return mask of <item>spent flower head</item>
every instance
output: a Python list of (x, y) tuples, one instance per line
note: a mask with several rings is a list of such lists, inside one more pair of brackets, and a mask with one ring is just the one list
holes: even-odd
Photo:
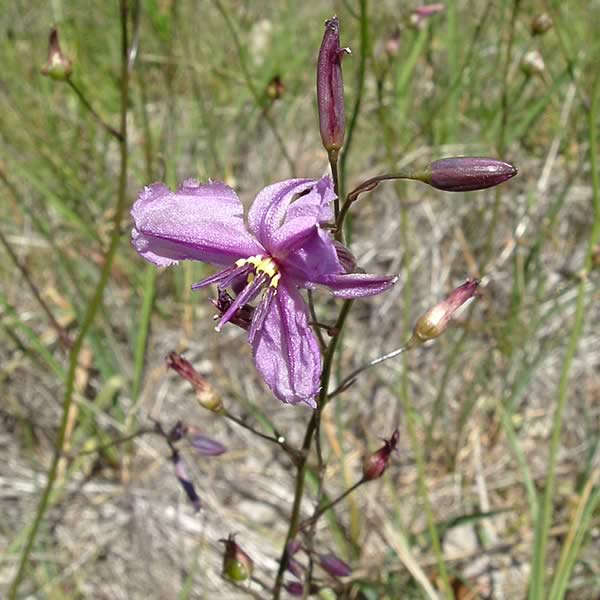
[(72, 72), (72, 62), (62, 52), (60, 45), (58, 30), (56, 27), (52, 27), (49, 34), (48, 55), (47, 61), (41, 70), (42, 74), (56, 80), (61, 81), (67, 80), (70, 76)]
[(469, 300), (475, 296), (479, 285), (480, 281), (476, 279), (470, 279), (458, 287), (443, 301), (437, 304), (424, 313), (416, 322), (411, 340), (407, 344), (409, 347), (438, 337), (446, 331), (450, 321), (456, 312)]
[[(317, 340), (309, 324), (308, 309), (300, 293), (301, 288), (328, 287), (336, 297), (359, 298), (378, 294), (390, 288), (397, 280), (396, 276), (347, 272), (348, 258), (336, 245), (329, 230), (321, 225), (333, 221), (331, 204), (335, 197), (331, 178), (325, 177), (320, 180), (292, 179), (270, 185), (260, 192), (249, 211), (247, 228), (244, 222), (242, 204), (233, 190), (222, 183), (201, 184), (195, 180), (187, 180), (174, 192), (161, 182), (148, 186), (140, 193), (131, 213), (135, 223), (132, 233), (133, 245), (143, 258), (161, 267), (175, 264), (181, 260), (197, 260), (218, 266), (223, 269), (194, 285), (193, 290), (216, 285), (220, 291), (230, 288), (236, 296), (220, 297), (218, 309), (223, 311), (216, 330), (235, 319), (249, 325), (248, 336), (257, 369), (276, 396), (285, 403), (294, 404), (304, 402), (315, 409), (321, 374), (321, 355)], [(192, 383), (200, 397), (206, 390), (206, 380), (200, 377), (186, 360), (172, 352), (168, 364)], [(218, 412), (220, 405), (216, 401), (206, 407)]]
[(245, 551), (239, 546), (235, 540), (235, 534), (230, 534), (227, 539), (218, 540), (226, 545), (223, 558), (223, 575), (233, 581), (239, 583), (251, 578), (253, 569), (253, 561)]
[(397, 428), (389, 439), (384, 439), (384, 444), (380, 449), (366, 457), (363, 463), (363, 480), (370, 481), (381, 477), (387, 468), (392, 452), (396, 449), (399, 439), (399, 431)]

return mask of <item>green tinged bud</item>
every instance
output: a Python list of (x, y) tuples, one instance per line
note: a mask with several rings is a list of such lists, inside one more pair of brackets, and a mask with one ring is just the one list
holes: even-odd
[(49, 37), (48, 57), (47, 62), (41, 70), (42, 74), (58, 81), (64, 81), (68, 79), (72, 72), (72, 62), (61, 52), (57, 27), (53, 27), (50, 32)]
[(228, 538), (219, 540), (221, 542), (225, 543), (225, 549), (223, 561), (223, 575), (233, 581), (239, 583), (251, 578), (253, 567), (253, 562), (248, 555), (240, 547), (236, 542), (234, 538), (234, 534), (230, 534)]

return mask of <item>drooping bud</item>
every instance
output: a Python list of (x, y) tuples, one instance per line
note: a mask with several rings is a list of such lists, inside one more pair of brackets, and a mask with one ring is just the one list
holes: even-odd
[(201, 504), (200, 499), (188, 474), (187, 469), (178, 451), (174, 451), (172, 457), (176, 476), (190, 501), (196, 512), (200, 510)]
[(392, 452), (396, 449), (399, 438), (399, 431), (396, 429), (389, 440), (384, 440), (384, 445), (374, 453), (366, 457), (363, 463), (363, 479), (367, 481), (373, 480), (382, 476), (388, 464)]
[(545, 67), (545, 63), (541, 53), (537, 50), (531, 50), (526, 53), (521, 60), (520, 67), (523, 73), (528, 77), (544, 75)]
[(410, 178), (419, 180), (443, 191), (462, 192), (480, 190), (495, 186), (515, 176), (519, 172), (513, 165), (497, 159), (480, 157), (452, 157), (437, 160), (432, 163), (421, 172), (412, 174)]
[(349, 49), (340, 47), (339, 26), (339, 19), (335, 16), (325, 22), (325, 31), (319, 53), (317, 69), (317, 94), (320, 132), (323, 145), (330, 155), (336, 157), (344, 142), (345, 128), (344, 95), (341, 62), (344, 53), (350, 53)]
[(354, 273), (356, 270), (357, 262), (355, 257), (347, 246), (336, 240), (333, 241), (336, 254), (339, 261), (346, 273)]
[(327, 573), (334, 577), (346, 577), (352, 574), (352, 569), (348, 564), (333, 554), (319, 555), (319, 564)]
[(417, 344), (422, 343), (440, 336), (446, 330), (451, 319), (459, 308), (475, 295), (480, 282), (475, 279), (470, 279), (453, 291), (448, 298), (434, 306), (427, 311), (418, 319), (414, 328), (412, 337), (407, 346), (411, 347)]
[(215, 440), (201, 434), (195, 434), (190, 437), (190, 443), (201, 455), (208, 456), (218, 456), (224, 454), (227, 450), (224, 446)]
[(445, 5), (442, 3), (435, 3), (433, 4), (425, 5), (418, 7), (412, 11), (410, 18), (410, 24), (414, 27), (419, 27), (428, 19), (432, 16), (439, 13), (443, 12), (445, 9)]
[[(291, 596), (298, 597), (302, 597), (304, 594), (304, 585), (300, 582), (293, 581), (284, 584), (284, 588)], [(310, 585), (309, 595), (317, 594), (320, 589), (315, 583)]]
[(270, 81), (267, 85), (266, 90), (266, 94), (269, 99), (273, 101), (280, 99), (284, 93), (285, 87), (280, 76), (281, 75), (275, 75)]
[(223, 414), (224, 410), (222, 401), (208, 381), (197, 372), (188, 360), (176, 352), (172, 351), (167, 355), (167, 366), (175, 371), (182, 377), (191, 383), (196, 392), (197, 399), (200, 405), (209, 410), (217, 414)]
[[(253, 306), (247, 304), (238, 309), (237, 311), (228, 321), (247, 331), (250, 329), (255, 309)], [(217, 300), (211, 300), (211, 303), (216, 307), (219, 314), (214, 317), (215, 320), (220, 320), (233, 303), (234, 300), (228, 292), (219, 288)]]
[(223, 561), (223, 575), (231, 580), (235, 582), (242, 582), (248, 579), (252, 576), (253, 562), (246, 552), (243, 551), (240, 546), (236, 543), (234, 534), (230, 534), (227, 539), (222, 539), (218, 541), (225, 543), (225, 549)]
[(286, 569), (296, 577), (299, 579), (302, 579), (304, 575), (304, 569), (300, 563), (296, 559), (288, 558)]
[(48, 55), (47, 62), (41, 70), (42, 74), (58, 81), (64, 81), (68, 79), (72, 72), (72, 62), (62, 53), (60, 45), (58, 31), (56, 27), (52, 27), (50, 31), (49, 38)]
[(543, 35), (552, 28), (553, 24), (552, 18), (546, 13), (542, 13), (537, 15), (532, 19), (530, 27), (531, 34), (532, 36)]

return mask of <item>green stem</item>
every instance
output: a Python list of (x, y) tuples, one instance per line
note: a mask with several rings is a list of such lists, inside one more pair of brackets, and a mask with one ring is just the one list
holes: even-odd
[[(242, 70), (247, 87), (253, 97), (257, 107), (260, 107), (262, 103), (261, 95), (254, 84), (252, 77), (245, 59), (244, 50), (231, 18), (227, 11), (220, 0), (215, 0), (215, 4), (218, 10), (222, 15), (231, 34)], [(295, 166), (273, 118), (268, 111), (263, 111), (263, 115), (267, 122), (274, 136), (283, 156), (289, 167), (293, 178), (295, 175)]]
[(82, 104), (90, 113), (99, 124), (111, 135), (119, 142), (123, 142), (122, 132), (115, 129), (106, 122), (94, 108), (78, 86), (69, 78), (67, 82), (70, 87), (75, 93)]
[(73, 400), (75, 377), (80, 352), (102, 302), (104, 291), (109, 279), (114, 258), (120, 241), (121, 229), (121, 222), (126, 206), (127, 160), (127, 113), (129, 89), (127, 21), (128, 17), (128, 0), (120, 0), (121, 35), (121, 97), (119, 142), (120, 158), (120, 168), (118, 194), (113, 220), (113, 226), (110, 241), (98, 283), (86, 310), (79, 332), (70, 350), (60, 427), (54, 448), (53, 458), (48, 472), (46, 485), (40, 501), (24, 547), (20, 557), (17, 571), (8, 593), (9, 600), (16, 600), (36, 537), (49, 503), (51, 494), (55, 483), (64, 444), (70, 410)]
[(598, 164), (598, 154), (597, 139), (598, 113), (600, 101), (600, 77), (596, 77), (589, 116), (590, 159), (593, 191), (592, 204), (594, 219), (579, 285), (573, 327), (566, 350), (560, 375), (556, 407), (553, 419), (553, 423), (547, 467), (547, 475), (536, 530), (533, 562), (529, 593), (530, 600), (541, 600), (545, 598), (544, 591), (547, 548), (553, 509), (553, 496), (556, 473), (556, 466), (561, 437), (563, 417), (568, 399), (570, 370), (584, 326), (587, 276), (592, 266), (593, 253), (600, 238), (600, 176)]
[(289, 542), (296, 536), (299, 530), (300, 516), (300, 507), (303, 496), (308, 457), (314, 436), (319, 427), (322, 411), (327, 402), (328, 394), (327, 390), (331, 375), (333, 360), (339, 339), (352, 304), (353, 300), (345, 300), (335, 325), (335, 334), (331, 339), (325, 353), (323, 368), (321, 376), (321, 388), (318, 400), (318, 407), (313, 413), (306, 430), (302, 447), (302, 458), (297, 466), (294, 500), (290, 517), (290, 522), (283, 550), (280, 558), (278, 571), (274, 587), (273, 600), (279, 599), (288, 557), (287, 550)]

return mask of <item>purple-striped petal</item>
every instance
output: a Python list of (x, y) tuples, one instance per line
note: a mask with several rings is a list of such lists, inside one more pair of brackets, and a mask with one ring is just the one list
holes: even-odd
[(290, 179), (273, 184), (263, 189), (256, 198), (249, 211), (248, 218), (249, 229), (266, 249), (270, 251), (270, 246), (277, 230), (282, 224), (289, 205), (296, 196), (308, 190), (315, 185), (316, 181), (308, 179)]
[(318, 343), (310, 327), (307, 308), (299, 292), (293, 285), (289, 286), (282, 279), (277, 289), (277, 294), (272, 297), (269, 309), (261, 328), (256, 331), (252, 344), (255, 361), (258, 370), (275, 395), (284, 403), (295, 404), (303, 402), (316, 409), (315, 397), (319, 391), (321, 368), (321, 358)]
[(338, 274), (324, 275), (315, 282), (327, 286), (333, 293), (337, 297), (353, 299), (376, 295), (392, 287), (398, 281), (398, 276), (383, 276), (371, 274), (354, 273), (348, 274)]
[(145, 259), (159, 266), (168, 266), (186, 258), (227, 266), (240, 259), (265, 251), (246, 230), (243, 218), (243, 208), (235, 192), (225, 184), (217, 183), (200, 184), (195, 180), (187, 180), (174, 193), (161, 182), (145, 187), (139, 195), (131, 211), (135, 224), (132, 234), (132, 241), (135, 248)]

